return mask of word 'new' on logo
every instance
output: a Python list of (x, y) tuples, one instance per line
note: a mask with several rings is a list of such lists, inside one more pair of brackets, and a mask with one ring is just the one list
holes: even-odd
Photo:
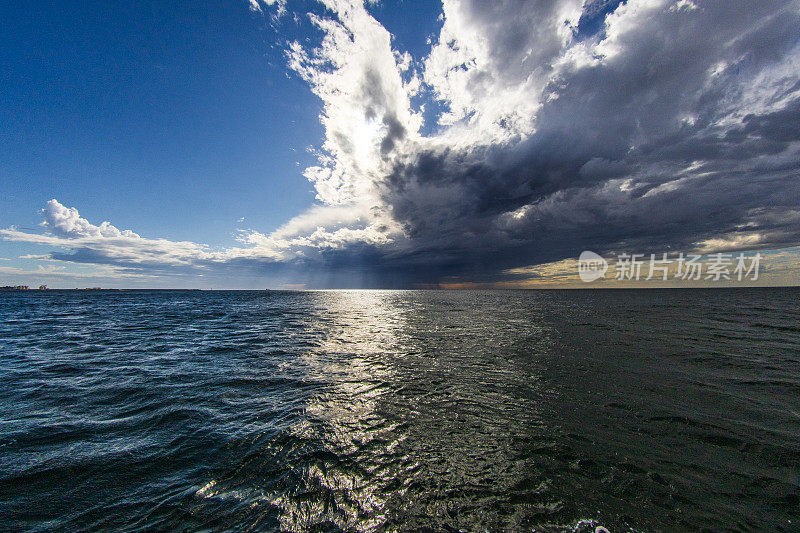
[(602, 256), (590, 251), (583, 251), (579, 257), (579, 261), (578, 268), (580, 279), (585, 282), (590, 282), (604, 277), (608, 269), (608, 263)]

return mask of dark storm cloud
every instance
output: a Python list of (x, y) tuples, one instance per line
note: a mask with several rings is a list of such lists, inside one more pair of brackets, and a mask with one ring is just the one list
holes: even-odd
[[(788, 247), (798, 244), (798, 210), (800, 206), (800, 102), (796, 69), (800, 20), (796, 2), (705, 2), (664, 4), (651, 13), (610, 21), (610, 25), (630, 23), (606, 50), (608, 57), (559, 70), (543, 90), (532, 134), (503, 143), (455, 148), (436, 146), (400, 158), (384, 183), (384, 197), (414, 243), (415, 253), (425, 249), (428, 261), (453, 265), (452, 274), (466, 275), (496, 271), (510, 266), (573, 257), (588, 247), (600, 252), (634, 248), (642, 253), (695, 248), (708, 239), (724, 239), (735, 249), (736, 235), (759, 234), (757, 246)], [(510, 4), (495, 4), (492, 10), (471, 9), (470, 16), (491, 18), (493, 28), (513, 27), (538, 7), (534, 1)], [(492, 41), (492, 57), (519, 57), (526, 40), (513, 38)], [(453, 256), (471, 258), (455, 265)], [(602, 40), (595, 51), (604, 52)]]

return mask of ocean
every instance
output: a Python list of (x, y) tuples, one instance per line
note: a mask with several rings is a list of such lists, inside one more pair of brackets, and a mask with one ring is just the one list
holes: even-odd
[(119, 291), (33, 291), (0, 293), (0, 530), (457, 531), (594, 531), (800, 530), (800, 289), (743, 289), (518, 291)]

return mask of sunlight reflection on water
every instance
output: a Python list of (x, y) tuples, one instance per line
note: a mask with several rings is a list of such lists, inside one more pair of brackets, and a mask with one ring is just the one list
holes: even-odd
[[(347, 530), (369, 530), (384, 522), (388, 479), (382, 477), (377, 460), (389, 463), (392, 451), (405, 436), (397, 432), (399, 424), (389, 422), (376, 412), (378, 399), (385, 393), (393, 368), (386, 360), (387, 354), (396, 352), (397, 330), (402, 327), (402, 314), (394, 304), (395, 294), (371, 291), (324, 293), (320, 299), (320, 314), (329, 318), (321, 344), (304, 355), (311, 377), (330, 383), (324, 393), (313, 397), (305, 409), (305, 419), (291, 431), (297, 438), (317, 441), (336, 461), (325, 461), (305, 467), (301, 477), (317, 497), (298, 502), (285, 500), (281, 508), (280, 524), (286, 530), (301, 529), (315, 523), (333, 522), (337, 527)], [(362, 461), (362, 468), (343, 462), (341, 458), (363, 459), (364, 450), (373, 455), (372, 460)]]

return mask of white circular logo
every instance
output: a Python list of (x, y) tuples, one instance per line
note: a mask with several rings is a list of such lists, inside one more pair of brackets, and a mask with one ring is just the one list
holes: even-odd
[(579, 261), (578, 268), (580, 279), (585, 282), (591, 282), (604, 277), (608, 269), (608, 263), (602, 256), (590, 251), (583, 251), (579, 257)]

